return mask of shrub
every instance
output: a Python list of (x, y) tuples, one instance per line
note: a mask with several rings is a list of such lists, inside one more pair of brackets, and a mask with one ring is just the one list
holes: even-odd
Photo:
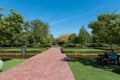
[(64, 47), (75, 47), (75, 44), (73, 43), (67, 43), (69, 44), (65, 44)]
[(76, 44), (76, 47), (80, 47), (81, 49), (82, 45), (80, 44)]
[(95, 47), (93, 48), (98, 47), (104, 47), (104, 44), (102, 43), (91, 43), (86, 46), (91, 47)]
[(2, 71), (3, 65), (4, 64), (2, 60), (0, 60), (0, 71)]
[(66, 56), (71, 59), (75, 59), (86, 58), (92, 58), (90, 57), (94, 58), (97, 58), (98, 55), (80, 55), (72, 54), (74, 55), (67, 54)]

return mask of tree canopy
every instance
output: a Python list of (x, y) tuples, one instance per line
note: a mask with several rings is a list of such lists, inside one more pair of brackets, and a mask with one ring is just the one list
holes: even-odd
[[(24, 17), (20, 14), (16, 12), (12, 9), (9, 10), (10, 12), (7, 16), (3, 14), (1, 14), (0, 23), (0, 34), (1, 32), (0, 38), (0, 42), (1, 46), (3, 44), (11, 44), (13, 46), (15, 39), (15, 37), (17, 33), (21, 33), (22, 30), (21, 25), (24, 21), (23, 18)], [(4, 10), (3, 8), (2, 10)]]
[[(25, 21), (23, 16), (19, 13), (12, 9), (9, 10), (10, 13), (6, 15), (2, 14), (0, 14), (0, 44), (1, 48), (3, 46), (21, 46), (23, 45), (36, 47), (43, 46), (49, 46), (53, 45), (53, 42), (55, 45), (55, 41), (53, 35), (51, 35), (49, 31), (49, 26), (50, 28), (49, 24), (42, 21), (38, 19), (37, 19), (30, 21)], [(0, 11), (5, 10), (4, 8), (0, 8)]]
[(115, 14), (115, 12), (111, 13), (101, 14), (97, 16), (97, 21), (91, 21), (88, 26), (92, 29), (92, 33), (95, 39), (96, 36), (97, 41), (100, 42), (108, 43), (110, 46), (111, 49), (111, 45), (114, 43), (118, 43), (119, 41), (120, 35), (120, 31), (119, 33), (120, 29), (120, 14)]
[(90, 40), (90, 35), (84, 27), (83, 25), (79, 32), (78, 37), (79, 43), (83, 44), (82, 45), (82, 46), (87, 45), (88, 42), (89, 44)]
[[(88, 44), (92, 41), (94, 43), (106, 43), (110, 45), (110, 49), (112, 44), (120, 44), (120, 14), (116, 14), (115, 12), (111, 13), (107, 13), (98, 15), (96, 21), (91, 21), (88, 26), (92, 29), (92, 39), (91, 41), (91, 36), (87, 30), (82, 26), (78, 34), (73, 33), (71, 34), (64, 34), (60, 35), (56, 40), (54, 37), (50, 32), (49, 29), (50, 28), (49, 24), (44, 22), (39, 19), (37, 19), (29, 21), (25, 21), (23, 15), (19, 13), (12, 9), (9, 9), (9, 13), (6, 15), (2, 13), (0, 13), (0, 46), (23, 46), (23, 45), (35, 47), (46, 46), (51, 46), (56, 44), (57, 43), (61, 45), (77, 46), (84, 46)], [(0, 8), (0, 12), (7, 9), (1, 8)]]

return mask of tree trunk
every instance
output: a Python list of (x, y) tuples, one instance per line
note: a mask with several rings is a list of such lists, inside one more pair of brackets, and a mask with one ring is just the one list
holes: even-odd
[(109, 47), (111, 50), (112, 47), (112, 43), (110, 41), (109, 43)]
[(1, 49), (2, 48), (2, 44), (0, 44)]
[(12, 49), (13, 48), (13, 44), (11, 44)]

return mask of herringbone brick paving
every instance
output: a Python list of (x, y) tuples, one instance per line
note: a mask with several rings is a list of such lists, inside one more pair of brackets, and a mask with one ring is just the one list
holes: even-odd
[(75, 80), (75, 79), (70, 68), (68, 64), (65, 60), (65, 56), (66, 58), (65, 54), (62, 54), (60, 50), (60, 48), (53, 47), (51, 48), (50, 49), (46, 51), (41, 54), (35, 56), (27, 60), (23, 63), (5, 72), (0, 74), (0, 80)]

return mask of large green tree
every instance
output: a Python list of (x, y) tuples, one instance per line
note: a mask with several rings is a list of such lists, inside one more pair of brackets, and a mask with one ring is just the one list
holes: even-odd
[[(0, 14), (0, 44), (3, 45), (10, 45), (11, 44), (13, 46), (15, 39), (16, 34), (21, 32), (22, 30), (21, 25), (23, 22), (24, 21), (22, 15), (16, 12), (12, 9), (9, 10), (10, 12), (8, 15)], [(0, 10), (6, 10), (4, 8), (0, 8)]]
[[(5, 19), (7, 23), (6, 28), (8, 29), (7, 34), (8, 32), (9, 37), (7, 37), (9, 41), (9, 45), (10, 43), (13, 47), (15, 41), (16, 35), (17, 34), (22, 32), (22, 25), (24, 21), (23, 16), (12, 9), (10, 9), (10, 14), (7, 14), (9, 15), (5, 17)], [(19, 37), (21, 36), (16, 36)]]
[(56, 40), (52, 34), (49, 34), (49, 45), (56, 45)]
[(34, 45), (42, 46), (46, 44), (47, 43), (49, 43), (49, 25), (46, 23), (45, 23), (38, 19), (34, 20), (31, 22), (32, 29), (32, 33), (31, 38), (33, 41)]
[(74, 45), (77, 41), (76, 42), (77, 35), (75, 33), (71, 33), (73, 34), (70, 34), (69, 39), (69, 43), (74, 43)]
[[(44, 23), (44, 22), (38, 19), (30, 21), (24, 21), (24, 20), (23, 16), (19, 13), (18, 14), (15, 10), (11, 9), (9, 11), (10, 13), (6, 15), (5, 15), (1, 13), (0, 14), (0, 46), (10, 46), (8, 45), (15, 46), (20, 46), (24, 45), (29, 46), (37, 46), (35, 47), (42, 46), (48, 46), (53, 45), (53, 42), (55, 45), (55, 40), (52, 34), (50, 34), (49, 29), (49, 25), (48, 23)], [(0, 8), (0, 13), (2, 10), (6, 10), (4, 8)]]
[(90, 42), (90, 35), (86, 29), (85, 29), (83, 25), (79, 32), (78, 36), (78, 40), (79, 42), (78, 43), (82, 44), (82, 46), (86, 45), (87, 44)]
[(120, 37), (120, 31), (119, 33), (120, 29), (120, 14), (115, 14), (114, 12), (112, 13), (101, 14), (97, 16), (97, 21), (94, 21), (90, 22), (88, 26), (92, 29), (92, 34), (97, 37), (98, 38), (96, 38), (98, 42), (101, 42), (108, 43), (110, 46), (111, 49), (111, 45), (114, 43), (118, 43), (116, 42), (120, 41), (118, 38)]
[[(0, 44), (1, 48), (2, 46), (6, 41), (7, 40), (6, 37), (7, 36), (6, 33), (7, 31), (6, 26), (6, 22), (4, 18), (5, 18), (5, 15), (1, 13), (0, 14)], [(0, 8), (0, 11), (4, 10), (4, 8)]]
[(30, 46), (29, 38), (31, 34), (28, 32), (22, 32), (18, 34), (16, 34), (14, 44), (16, 46)]

